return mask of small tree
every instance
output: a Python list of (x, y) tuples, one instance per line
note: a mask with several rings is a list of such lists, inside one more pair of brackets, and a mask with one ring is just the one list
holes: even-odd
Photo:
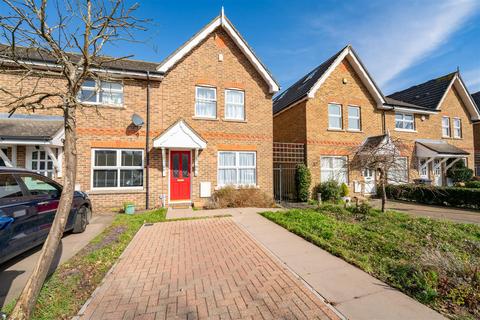
[(298, 201), (303, 202), (304, 202), (308, 201), (310, 192), (311, 178), (311, 174), (309, 168), (304, 164), (298, 164), (296, 167), (295, 177), (297, 197)]
[(378, 184), (381, 189), (381, 208), (382, 212), (385, 212), (387, 198), (385, 190), (385, 186), (390, 182), (399, 183), (404, 183), (408, 182), (403, 176), (402, 171), (407, 170), (403, 165), (399, 159), (401, 158), (401, 151), (404, 147), (403, 143), (398, 139), (394, 139), (388, 134), (372, 137), (368, 138), (358, 149), (350, 165), (352, 169), (361, 171), (367, 168), (375, 171), (378, 175)]
[(452, 167), (448, 169), (447, 173), (447, 177), (451, 178), (454, 183), (470, 181), (472, 179), (473, 175), (473, 170), (469, 168), (466, 166), (464, 161), (460, 160), (455, 163), (454, 163)]
[[(63, 234), (72, 203), (77, 168), (76, 129), (77, 114), (84, 106), (78, 97), (83, 83), (87, 78), (97, 81), (110, 77), (104, 66), (125, 58), (109, 58), (102, 55), (103, 49), (110, 43), (129, 39), (134, 40), (132, 30), (143, 30), (142, 24), (145, 20), (139, 20), (132, 16), (138, 5), (126, 6), (123, 0), (66, 0), (62, 1), (30, 0), (19, 1), (11, 0), (0, 0), (4, 5), (0, 14), (0, 42), (7, 44), (0, 47), (0, 73), (16, 76), (15, 85), (7, 83), (0, 86), (0, 92), (3, 106), (8, 107), (10, 115), (21, 109), (31, 112), (38, 110), (56, 110), (63, 115), (65, 134), (63, 149), (65, 166), (62, 191), (56, 214), (48, 236), (33, 271), (26, 284), (11, 314), (9, 319), (29, 319), (42, 286)], [(33, 57), (37, 63), (30, 63), (28, 57)]]

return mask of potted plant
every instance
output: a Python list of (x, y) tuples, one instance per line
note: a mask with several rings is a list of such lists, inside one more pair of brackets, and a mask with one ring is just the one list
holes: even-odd
[(132, 202), (124, 202), (123, 207), (125, 215), (126, 214), (134, 214), (135, 212), (135, 204)]

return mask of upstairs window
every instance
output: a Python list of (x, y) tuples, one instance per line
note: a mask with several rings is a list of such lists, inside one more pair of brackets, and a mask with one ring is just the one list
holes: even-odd
[(414, 119), (414, 115), (412, 114), (395, 112), (395, 128), (398, 130), (413, 131), (415, 130)]
[(450, 127), (450, 121), (449, 117), (442, 117), (442, 136), (445, 137), (449, 137), (451, 136)]
[(225, 90), (225, 119), (230, 120), (245, 120), (244, 92), (239, 90), (234, 90), (228, 89), (230, 90)]
[(342, 114), (341, 105), (335, 104), (329, 104), (328, 107), (328, 116), (329, 124), (328, 128), (331, 129), (336, 129), (334, 130), (342, 129)]
[(348, 129), (352, 131), (360, 131), (361, 129), (360, 111), (360, 107), (353, 106), (349, 106), (348, 109)]
[(454, 118), (453, 121), (453, 134), (454, 138), (461, 138), (462, 136), (462, 130), (461, 119), (459, 118)]
[(217, 116), (216, 108), (217, 104), (216, 97), (216, 89), (209, 87), (203, 87), (197, 86), (195, 92), (196, 92), (195, 107), (195, 117), (208, 118), (215, 119)]
[(79, 101), (89, 104), (93, 104), (112, 105), (119, 106), (123, 105), (123, 84), (119, 82), (105, 81), (86, 80), (82, 85), (79, 97)]

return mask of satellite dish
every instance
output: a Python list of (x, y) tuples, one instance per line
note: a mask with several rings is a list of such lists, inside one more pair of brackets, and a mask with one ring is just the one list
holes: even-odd
[(144, 122), (144, 121), (141, 116), (140, 116), (137, 114), (133, 114), (132, 117), (132, 122), (135, 126), (139, 127), (143, 126)]

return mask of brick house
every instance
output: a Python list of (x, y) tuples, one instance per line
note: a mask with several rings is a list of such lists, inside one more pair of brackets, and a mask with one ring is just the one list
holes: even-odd
[[(480, 176), (480, 121), (476, 121), (473, 126), (474, 142), (475, 172), (476, 176)], [(480, 113), (480, 91), (473, 94), (472, 93), (472, 97), (476, 104), (477, 108), (478, 109)]]
[[(82, 98), (87, 106), (78, 115), (78, 162), (77, 187), (88, 192), (96, 209), (119, 208), (126, 201), (133, 202), (140, 208), (181, 203), (200, 205), (205, 203), (215, 189), (224, 185), (255, 186), (268, 193), (272, 194), (272, 148), (273, 134), (272, 111), (272, 95), (280, 89), (277, 83), (233, 25), (222, 13), (208, 24), (160, 64), (133, 60), (118, 61), (107, 64), (99, 72), (109, 73), (108, 81), (87, 81), (82, 88)], [(0, 95), (0, 164), (25, 167), (56, 178), (62, 177), (62, 118), (57, 114), (40, 110), (34, 115), (17, 115), (7, 120), (5, 107), (1, 107), (2, 99)], [(0, 83), (7, 86), (15, 80), (13, 75), (1, 74)], [(57, 83), (62, 79), (45, 79), (45, 87)], [(40, 62), (26, 53), (25, 60), (47, 63), (45, 55)]]
[[(311, 170), (313, 184), (332, 179), (347, 183), (352, 191), (367, 194), (376, 193), (376, 173), (368, 168), (361, 170), (350, 168), (349, 163), (363, 144), (382, 139), (388, 135), (400, 138), (407, 148), (402, 148), (402, 157), (398, 159), (398, 170), (394, 173), (396, 180), (402, 182), (411, 181), (421, 175), (419, 171), (421, 166), (424, 174), (427, 165), (427, 174), (441, 164), (445, 172), (447, 160), (449, 165), (458, 158), (468, 158), (468, 165), (473, 168), (473, 143), (472, 120), (479, 116), (458, 73), (447, 76), (441, 86), (421, 86), (424, 95), (436, 97), (427, 104), (414, 99), (409, 99), (412, 88), (385, 97), (351, 46), (346, 46), (284, 91), (275, 97), (273, 105), (274, 111), (274, 142), (304, 143), (306, 147), (306, 164)], [(453, 131), (453, 121), (461, 123), (460, 136), (442, 137), (441, 123), (444, 116), (451, 118), (452, 126), (449, 130)], [(432, 146), (437, 147), (439, 152), (425, 152), (421, 150)], [(442, 172), (442, 178), (434, 181), (438, 184), (447, 182)], [(438, 79), (431, 82), (436, 83)]]

